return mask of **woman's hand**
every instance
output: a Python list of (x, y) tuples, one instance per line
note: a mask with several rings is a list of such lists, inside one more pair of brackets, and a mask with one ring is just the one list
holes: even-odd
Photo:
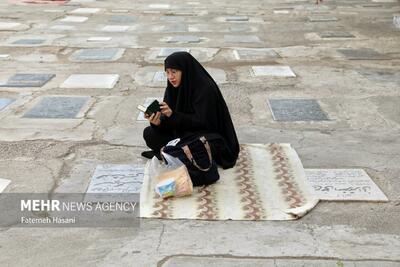
[(149, 120), (150, 123), (155, 125), (157, 126), (161, 124), (161, 119), (160, 121), (161, 113), (159, 112), (155, 112), (157, 113), (154, 113), (150, 116), (149, 117), (146, 113), (145, 116), (145, 118)]
[(171, 109), (168, 105), (167, 103), (163, 102), (162, 101), (160, 105), (161, 113), (164, 115), (168, 117), (170, 117), (172, 114), (173, 113)]

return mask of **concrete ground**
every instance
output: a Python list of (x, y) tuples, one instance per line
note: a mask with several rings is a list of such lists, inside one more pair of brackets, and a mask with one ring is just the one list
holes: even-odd
[[(141, 133), (147, 123), (135, 120), (139, 113), (135, 107), (149, 97), (162, 97), (164, 81), (151, 80), (155, 71), (163, 71), (162, 60), (157, 57), (158, 49), (164, 47), (187, 47), (215, 76), (229, 106), (241, 143), (291, 143), (298, 153), (305, 168), (363, 168), (391, 200), (387, 203), (343, 202), (321, 202), (308, 215), (297, 221), (233, 221), (141, 220), (140, 228), (0, 228), (0, 266), (294, 266), (400, 266), (400, 90), (400, 31), (393, 22), (393, 16), (400, 13), (399, 0), (325, 0), (320, 6), (311, 0), (251, 0), (229, 1), (220, 0), (168, 1), (86, 0), (70, 2), (64, 5), (50, 4), (12, 4), (20, 1), (0, 0), (0, 55), (0, 71), (0, 80), (5, 81), (14, 73), (51, 73), (57, 75), (42, 87), (0, 87), (0, 98), (15, 99), (13, 103), (0, 110), (0, 177), (12, 180), (5, 192), (84, 192), (96, 164), (145, 164), (139, 153), (145, 148)], [(316, 99), (328, 117), (329, 121), (287, 122), (274, 121), (266, 100), (286, 98)], [(35, 119), (22, 117), (42, 96), (90, 96), (90, 101), (75, 119)], [(60, 86), (70, 74), (119, 74), (118, 83), (112, 88), (64, 88)], [(72, 56), (78, 49), (112, 47), (125, 49), (122, 56), (114, 61), (91, 62), (75, 60)], [(298, 77), (292, 78), (251, 77), (251, 65), (289, 65)], [(266, 53), (245, 59), (235, 57), (234, 48), (273, 48), (279, 58)], [(374, 57), (369, 54), (361, 60), (347, 58), (337, 50), (369, 48), (382, 54)], [(190, 34), (200, 38), (189, 44), (168, 43), (168, 37)], [(327, 31), (351, 32), (353, 38), (323, 38), (320, 34)], [(85, 22), (77, 23), (60, 21), (68, 15), (89, 17)], [(101, 30), (108, 25), (128, 26), (125, 32), (106, 32)], [(337, 21), (311, 22), (309, 16), (334, 16)], [(14, 44), (17, 39), (45, 39), (42, 44)], [(94, 14), (76, 14), (75, 8), (100, 8)], [(112, 37), (110, 41), (91, 42), (86, 39), (97, 36)], [(227, 39), (223, 35), (240, 35), (236, 40)], [(227, 16), (244, 16), (248, 19), (236, 18), (226, 21)], [(257, 36), (259, 40), (247, 38), (251, 35)]]

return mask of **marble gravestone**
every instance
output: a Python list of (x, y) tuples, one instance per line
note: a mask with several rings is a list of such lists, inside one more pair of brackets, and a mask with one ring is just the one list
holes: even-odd
[(224, 38), (225, 42), (230, 43), (260, 43), (261, 41), (258, 36), (252, 35), (224, 35)]
[(72, 74), (59, 86), (62, 88), (97, 88), (112, 89), (118, 81), (119, 79), (119, 75), (117, 74)]
[(285, 77), (296, 77), (296, 75), (289, 66), (279, 66), (271, 65), (267, 65), (265, 66), (252, 66), (252, 73), (255, 77), (262, 76)]
[(233, 50), (234, 57), (238, 60), (247, 60), (266, 59), (272, 59), (279, 58), (280, 56), (275, 50), (266, 48), (254, 49), (248, 49), (242, 48), (244, 49), (237, 49)]
[(138, 202), (141, 188), (142, 186), (144, 174), (144, 167), (145, 166), (112, 164), (107, 164), (103, 165), (98, 165), (90, 181), (85, 197), (85, 202), (126, 202), (124, 201)]
[(13, 22), (0, 22), (0, 31), (16, 30), (17, 28), (21, 27), (22, 24), (21, 23)]
[(170, 16), (163, 16), (159, 19), (162, 21), (169, 22), (184, 22), (186, 18), (178, 16), (174, 16), (168, 15)]
[(322, 200), (353, 201), (380, 201), (387, 202), (388, 200), (386, 196), (373, 181), (363, 169), (305, 169), (306, 177), (312, 188), (315, 196), (316, 197)]
[(125, 49), (117, 48), (100, 48), (98, 49), (81, 49), (76, 51), (71, 55), (70, 60), (73, 61), (113, 61), (117, 60), (122, 57), (123, 53), (124, 53)]
[(98, 8), (78, 8), (70, 12), (73, 14), (94, 14), (100, 11), (100, 9)]
[(234, 24), (230, 26), (229, 27), (229, 32), (234, 33), (245, 32), (249, 32), (251, 31), (251, 27), (247, 26), (249, 25)]
[(198, 43), (200, 42), (200, 38), (196, 36), (188, 35), (179, 35), (181, 36), (177, 36), (169, 37), (167, 40), (168, 43)]
[(329, 120), (327, 116), (320, 106), (316, 100), (310, 99), (268, 99), (269, 107), (272, 113), (273, 119), (276, 121), (285, 121), (289, 122), (300, 121), (322, 121)]
[(190, 52), (190, 49), (188, 48), (161, 48), (159, 54), (158, 52), (157, 58), (164, 58), (168, 56), (173, 53), (178, 52), (184, 51), (185, 52)]
[(0, 98), (0, 111), (2, 110), (15, 101), (14, 99), (2, 98)]
[(54, 30), (67, 31), (71, 31), (76, 30), (76, 27), (71, 25), (55, 25), (50, 28), (50, 29)]
[(347, 58), (345, 59), (354, 60), (386, 60), (390, 59), (389, 57), (374, 50), (373, 49), (365, 48), (354, 49), (350, 48), (345, 48), (343, 49), (338, 49), (337, 51), (342, 54)]
[(66, 16), (66, 17), (58, 21), (62, 22), (77, 23), (81, 23), (86, 21), (87, 19), (88, 21), (88, 17), (78, 16)]
[(317, 15), (312, 15), (314, 16), (309, 16), (308, 18), (310, 22), (334, 22), (339, 20), (337, 18), (333, 16)]
[(122, 25), (108, 25), (104, 26), (101, 30), (101, 31), (108, 32), (124, 32), (129, 31), (127, 30), (131, 27), (130, 26)]
[(347, 32), (337, 31), (326, 31), (318, 34), (321, 36), (319, 37), (324, 38), (353, 38), (356, 37), (352, 34)]
[(4, 179), (0, 178), (0, 193), (2, 193), (11, 182), (11, 180)]
[(92, 36), (94, 37), (89, 37), (87, 40), (87, 42), (107, 42), (111, 40), (112, 38), (113, 37), (97, 36)]
[(242, 22), (249, 21), (249, 17), (247, 16), (227, 16), (226, 18), (225, 16), (225, 21), (230, 22)]
[(396, 28), (400, 29), (400, 15), (394, 15), (393, 18), (393, 24)]
[(47, 118), (68, 119), (75, 118), (84, 105), (86, 104), (90, 97), (52, 97), (47, 96), (42, 98), (40, 102), (30, 110), (22, 117), (27, 118)]
[(188, 30), (188, 29), (187, 25), (183, 24), (167, 24), (169, 25), (165, 25), (162, 29), (163, 32), (187, 32)]
[(136, 21), (136, 17), (132, 16), (124, 15), (113, 15), (108, 21), (108, 22), (113, 23), (125, 24), (128, 23), (134, 23)]
[(166, 82), (167, 81), (167, 77), (165, 73), (165, 71), (158, 71), (154, 74), (153, 79), (153, 81), (156, 82), (164, 82), (164, 81)]
[(47, 40), (43, 39), (19, 39), (15, 41), (11, 44), (22, 45), (35, 45), (42, 44)]
[(16, 74), (11, 77), (8, 80), (5, 84), (0, 84), (0, 87), (41, 87), (44, 85), (54, 77), (55, 77), (55, 74)]

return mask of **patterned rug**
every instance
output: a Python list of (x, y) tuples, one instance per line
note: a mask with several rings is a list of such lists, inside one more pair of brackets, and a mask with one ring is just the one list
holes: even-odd
[(181, 198), (172, 198), (164, 200), (157, 195), (154, 191), (155, 182), (148, 175), (149, 163), (146, 168), (140, 199), (140, 211), (141, 217), (148, 218), (179, 219), (224, 220), (291, 220), (301, 218), (319, 202), (311, 194), (310, 188), (306, 180), (304, 169), (296, 152), (289, 144), (243, 144), (241, 150), (238, 161), (234, 168), (226, 170), (219, 169), (220, 179), (217, 183), (206, 187), (195, 187), (193, 195)]

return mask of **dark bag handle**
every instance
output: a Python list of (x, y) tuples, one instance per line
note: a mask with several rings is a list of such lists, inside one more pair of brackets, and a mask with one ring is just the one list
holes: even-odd
[(202, 171), (207, 171), (211, 169), (212, 165), (212, 156), (210, 147), (208, 142), (204, 136), (203, 136), (198, 139), (204, 144), (205, 147), (209, 158), (210, 164), (208, 168), (202, 168), (198, 165), (193, 156), (188, 145), (183, 146), (182, 149), (186, 156), (192, 163), (195, 167)]

